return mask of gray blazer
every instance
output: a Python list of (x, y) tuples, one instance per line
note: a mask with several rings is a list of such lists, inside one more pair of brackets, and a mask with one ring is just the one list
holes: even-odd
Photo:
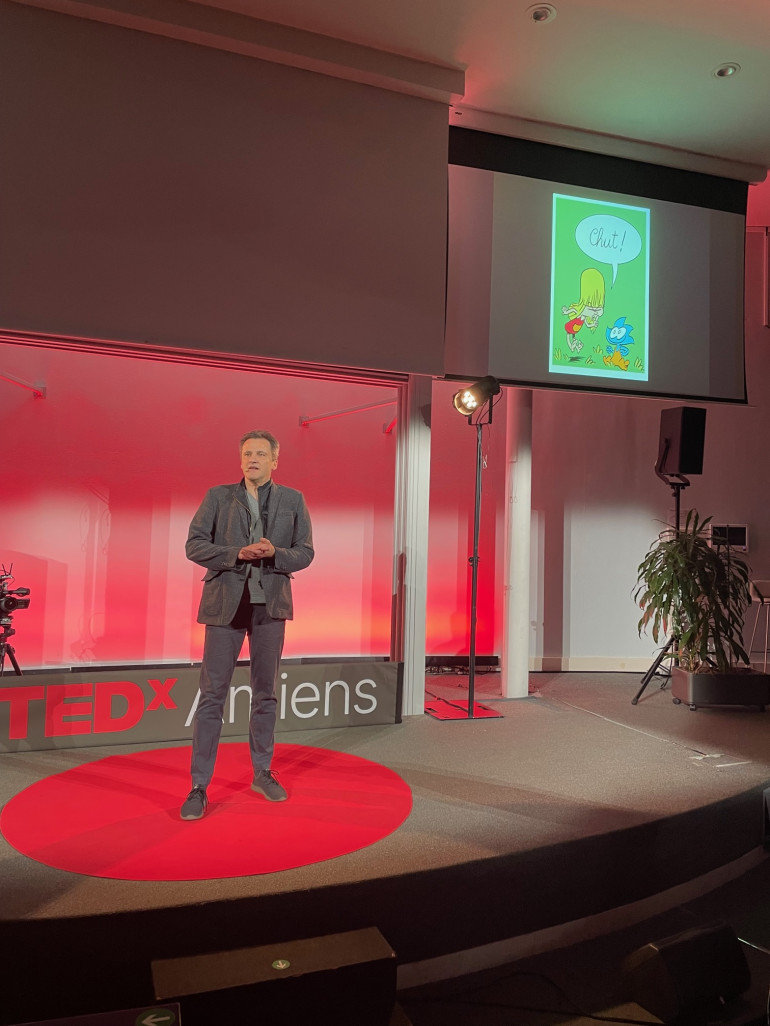
[[(238, 560), (239, 549), (249, 544), (250, 515), (244, 481), (237, 484), (222, 485), (209, 489), (191, 523), (186, 546), (187, 558), (207, 569), (198, 615), (198, 623), (225, 626), (233, 620), (242, 596), (249, 564)], [(260, 562), (267, 614), (276, 619), (293, 619), (293, 607), (290, 580), (294, 572), (307, 567), (314, 557), (311, 522), (304, 498), (300, 491), (273, 483), (268, 501), (266, 535), (275, 548), (275, 556)]]

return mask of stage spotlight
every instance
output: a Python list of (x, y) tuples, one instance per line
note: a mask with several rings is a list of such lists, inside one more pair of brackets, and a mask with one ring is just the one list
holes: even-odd
[(478, 408), (482, 406), (493, 396), (501, 392), (501, 387), (497, 379), (491, 376), (485, 376), (473, 384), (457, 392), (453, 397), (453, 405), (458, 412), (465, 416), (471, 416)]

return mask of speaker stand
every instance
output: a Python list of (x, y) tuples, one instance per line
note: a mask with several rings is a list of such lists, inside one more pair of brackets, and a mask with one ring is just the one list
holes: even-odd
[[(665, 464), (670, 445), (670, 439), (666, 438), (655, 467), (655, 474), (670, 487), (674, 496), (675, 509), (674, 516), (675, 534), (679, 535), (681, 528), (681, 491), (690, 485), (689, 479), (680, 474), (666, 474), (661, 469)], [(662, 662), (671, 651), (674, 662), (677, 658), (677, 636), (673, 633), (642, 678), (641, 687), (631, 701), (631, 705), (636, 705), (648, 685), (657, 672)], [(667, 673), (660, 687), (661, 691), (665, 689), (670, 673)]]
[[(661, 664), (673, 647), (672, 658), (676, 659), (676, 650), (677, 638), (672, 634), (650, 667), (643, 676), (641, 686), (639, 690), (631, 701), (631, 705), (636, 705), (647, 686), (658, 671)], [(660, 686), (660, 690), (664, 690), (670, 676), (670, 671), (665, 671), (665, 678)]]

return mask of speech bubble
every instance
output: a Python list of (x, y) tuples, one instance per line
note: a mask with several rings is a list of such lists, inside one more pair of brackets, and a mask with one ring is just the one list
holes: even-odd
[(642, 239), (637, 229), (622, 218), (608, 214), (596, 214), (583, 219), (576, 227), (575, 236), (577, 244), (582, 251), (594, 261), (611, 264), (613, 269), (612, 283), (614, 287), (619, 264), (626, 263), (636, 258), (642, 250)]

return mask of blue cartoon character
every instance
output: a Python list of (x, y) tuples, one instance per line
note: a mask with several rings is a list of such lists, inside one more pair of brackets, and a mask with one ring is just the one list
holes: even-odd
[(620, 317), (615, 321), (613, 326), (606, 329), (605, 333), (608, 344), (605, 349), (607, 354), (603, 358), (605, 365), (618, 367), (624, 371), (628, 370), (629, 362), (627, 358), (629, 351), (629, 345), (634, 344), (635, 340), (631, 336), (633, 326), (627, 325), (625, 317)]

